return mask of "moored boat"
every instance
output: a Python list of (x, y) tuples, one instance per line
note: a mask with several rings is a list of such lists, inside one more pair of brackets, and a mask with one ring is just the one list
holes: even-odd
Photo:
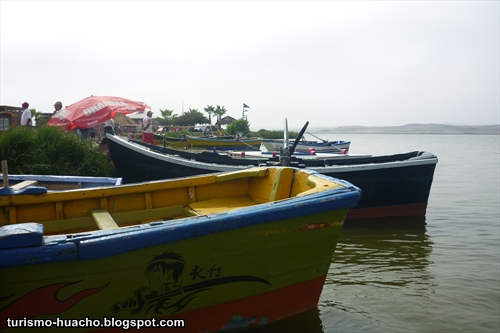
[[(122, 184), (122, 177), (100, 177), (78, 176), (45, 175), (22, 175), (10, 174), (8, 177), (9, 187), (15, 190), (19, 190), (29, 186), (39, 186), (44, 187), (48, 190), (52, 190), (56, 191), (73, 189), (109, 186), (117, 186)], [(0, 179), (0, 187), (5, 186), (3, 179)]]
[[(300, 142), (299, 140), (294, 152), (309, 153), (317, 152), (320, 153), (342, 153), (344, 154), (348, 152), (351, 142), (342, 140), (334, 141), (315, 141), (301, 140)], [(261, 145), (260, 150), (266, 152), (277, 152), (284, 147), (283, 140), (275, 140), (267, 139), (263, 140)], [(290, 140), (290, 145), (292, 142)]]
[[(368, 219), (392, 216), (410, 216), (425, 215), (435, 169), (438, 159), (433, 153), (422, 151), (410, 151), (410, 152), (376, 156), (365, 154), (361, 155), (347, 154), (320, 154), (291, 157), (291, 165), (346, 180), (362, 189), (363, 195), (357, 206), (349, 211), (348, 219)], [(274, 165), (279, 163), (279, 157), (270, 154), (248, 153), (242, 159), (220, 152), (205, 151), (200, 153), (157, 147), (146, 147), (140, 143), (116, 137), (108, 137), (110, 141), (110, 152), (118, 174), (127, 182), (135, 182), (188, 176), (202, 174), (239, 170), (261, 165)]]
[(199, 137), (188, 135), (186, 135), (188, 147), (196, 147), (208, 149), (221, 150), (239, 149), (246, 150), (258, 150), (261, 144), (262, 140), (258, 139), (240, 138), (236, 136), (214, 137)]
[[(0, 315), (6, 320), (0, 321), (0, 331), (10, 332), (9, 324), (27, 328), (36, 321), (52, 332), (55, 326), (69, 330), (73, 322), (91, 324), (76, 331), (93, 331), (100, 325), (99, 332), (114, 332), (126, 326), (135, 327), (141, 323), (143, 332), (160, 332), (158, 326), (175, 320), (189, 332), (212, 332), (230, 328), (269, 323), (316, 307), (347, 211), (359, 200), (360, 190), (352, 184), (313, 172), (289, 167), (258, 167), (240, 171), (103, 188), (81, 189), (37, 194), (0, 196)], [(107, 327), (105, 320), (116, 324)]]
[(172, 147), (181, 149), (185, 149), (187, 147), (185, 138), (183, 137), (172, 137), (164, 135), (154, 134), (154, 139), (156, 144), (160, 146), (168, 147)]
[(263, 139), (257, 139), (241, 138), (234, 136), (219, 136), (201, 137), (189, 135), (186, 135), (182, 138), (177, 138), (159, 135), (155, 135), (155, 140), (156, 144), (161, 146), (188, 149), (192, 148), (214, 150), (259, 150)]

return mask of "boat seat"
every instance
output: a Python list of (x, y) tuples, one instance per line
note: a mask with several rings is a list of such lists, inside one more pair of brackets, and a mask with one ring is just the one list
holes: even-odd
[[(183, 216), (184, 213), (182, 205), (177, 205), (175, 206), (164, 207), (151, 209), (117, 213), (113, 213), (111, 217), (116, 224), (121, 227), (138, 223), (146, 223), (149, 221), (161, 220)], [(48, 234), (55, 234), (67, 232), (70, 230), (73, 232), (77, 232), (83, 230), (94, 230), (96, 225), (100, 226), (96, 220), (100, 220), (99, 214), (90, 214), (93, 216), (88, 216), (76, 218), (53, 220), (39, 222), (44, 225), (45, 231)], [(96, 209), (90, 212), (96, 212), (103, 211), (109, 214), (108, 210)], [(115, 225), (109, 224), (110, 228)], [(72, 225), (71, 229), (67, 227)]]
[(21, 182), (14, 185), (10, 186), (10, 188), (17, 191), (30, 186), (34, 186), (38, 184), (38, 181), (34, 180), (25, 180)]
[(184, 208), (184, 215), (187, 217), (200, 216), (200, 214), (192, 209), (189, 206)]
[(257, 204), (244, 194), (239, 196), (227, 197), (221, 197), (202, 201), (194, 202), (189, 204), (190, 212), (199, 215), (203, 215), (224, 212), (230, 210), (252, 206)]
[(94, 210), (90, 210), (90, 211), (92, 218), (101, 230), (118, 229), (119, 227), (118, 225), (108, 211), (103, 209), (92, 209)]

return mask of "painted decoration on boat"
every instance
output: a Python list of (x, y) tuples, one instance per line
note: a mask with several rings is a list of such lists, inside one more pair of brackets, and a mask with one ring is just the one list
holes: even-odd
[[(223, 267), (212, 263), (210, 267), (195, 263), (183, 278), (186, 264), (181, 254), (167, 251), (160, 255), (155, 255), (150, 261), (145, 264), (144, 277), (144, 284), (136, 289), (133, 296), (111, 306), (110, 310), (115, 313), (125, 311), (133, 315), (140, 314), (169, 315), (181, 311), (189, 304), (197, 298), (197, 294), (210, 290), (214, 287), (231, 283), (243, 282), (271, 284), (266, 280), (255, 276), (245, 275), (223, 276)], [(56, 315), (61, 314), (73, 307), (81, 300), (105, 289), (110, 284), (108, 283), (100, 287), (81, 290), (66, 299), (61, 299), (57, 294), (65, 287), (76, 284), (83, 281), (61, 282), (40, 287), (19, 298), (0, 310), (0, 318), (32, 318), (47, 315)], [(0, 298), (3, 301), (15, 296), (13, 294)], [(0, 331), (6, 328), (5, 321), (0, 324)]]
[[(43, 286), (32, 291), (20, 297), (2, 309), (0, 311), (0, 318), (32, 318), (45, 315), (54, 315), (62, 313), (68, 310), (78, 303), (82, 299), (97, 293), (105, 289), (109, 285), (107, 284), (101, 287), (82, 290), (78, 292), (66, 299), (59, 299), (58, 292), (63, 288), (82, 281), (75, 282), (64, 282)], [(7, 324), (7, 320), (0, 320), (0, 332), (6, 328)], [(14, 294), (4, 297), (0, 297), (0, 301), (6, 300), (14, 296)]]
[(114, 304), (111, 308), (111, 312), (129, 311), (130, 314), (136, 314), (140, 313), (161, 315), (172, 314), (181, 311), (192, 301), (196, 298), (196, 294), (210, 290), (214, 286), (238, 282), (253, 282), (264, 283), (270, 285), (269, 281), (253, 276), (223, 276), (223, 268), (214, 263), (211, 267), (205, 267), (201, 265), (195, 264), (188, 274), (188, 280), (197, 282), (185, 285), (183, 279), (181, 278), (185, 268), (185, 262), (180, 254), (172, 252), (166, 252), (161, 255), (156, 256), (146, 264), (145, 277), (149, 286), (141, 286), (134, 291), (134, 296), (121, 302)]

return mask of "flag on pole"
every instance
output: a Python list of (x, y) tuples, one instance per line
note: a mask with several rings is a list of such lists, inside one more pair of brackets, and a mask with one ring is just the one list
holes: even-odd
[(244, 103), (243, 104), (243, 108), (251, 108), (249, 106)]

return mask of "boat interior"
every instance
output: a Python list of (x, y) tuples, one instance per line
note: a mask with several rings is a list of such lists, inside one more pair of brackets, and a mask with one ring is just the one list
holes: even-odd
[(0, 205), (2, 212), (0, 216), (0, 226), (22, 223), (35, 222), (44, 225), (44, 235), (64, 234), (97, 230), (107, 230), (147, 223), (218, 213), (281, 200), (338, 187), (343, 185), (304, 171), (286, 167), (267, 167), (265, 168), (254, 168), (229, 173), (213, 174), (167, 181), (154, 181), (137, 184), (74, 190), (25, 195), (20, 194), (0, 196)]

